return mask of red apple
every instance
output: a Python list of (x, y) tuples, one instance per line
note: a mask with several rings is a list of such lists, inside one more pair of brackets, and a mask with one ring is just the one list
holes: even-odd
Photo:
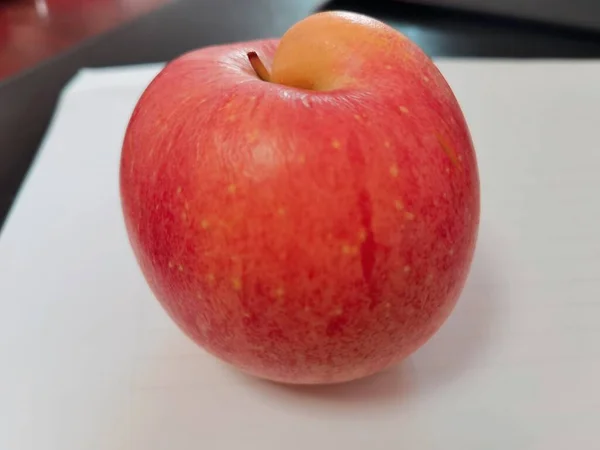
[(122, 151), (120, 186), (126, 226), (135, 255), (154, 294), (181, 329), (207, 351), (249, 374), (287, 383), (329, 383), (346, 381), (370, 375), (402, 360), (426, 342), (449, 316), (465, 283), (474, 252), (479, 220), (479, 183), (476, 159), (467, 124), (451, 89), (435, 66), (415, 44), (393, 29), (373, 19), (352, 13), (328, 12), (311, 16), (293, 26), (280, 40), (256, 41), (199, 49), (178, 58), (167, 65), (144, 92), (130, 120)]

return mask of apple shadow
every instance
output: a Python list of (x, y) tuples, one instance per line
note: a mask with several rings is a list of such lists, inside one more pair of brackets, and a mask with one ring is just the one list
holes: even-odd
[(262, 397), (304, 404), (325, 406), (329, 409), (347, 409), (355, 406), (364, 412), (365, 408), (372, 410), (385, 410), (405, 407), (409, 403), (451, 384), (487, 357), (494, 330), (501, 315), (501, 305), (505, 283), (501, 282), (499, 270), (485, 242), (479, 242), (468, 280), (455, 308), (448, 320), (432, 338), (411, 356), (398, 365), (367, 378), (340, 384), (313, 386), (279, 384), (253, 378), (246, 380)]
[[(362, 379), (338, 384), (322, 385), (287, 385), (250, 377), (244, 381), (258, 392), (263, 399), (280, 402), (291, 403), (302, 406), (313, 407), (319, 407), (311, 411), (323, 410), (346, 411), (354, 406), (360, 405), (362, 412), (371, 409), (379, 410), (383, 407), (392, 407), (411, 395), (413, 381), (415, 377), (412, 365), (408, 362)], [(237, 375), (243, 377), (249, 377), (243, 374)]]
[(417, 368), (418, 376), (418, 394), (431, 393), (436, 389), (452, 383), (489, 357), (491, 345), (497, 336), (505, 315), (506, 283), (502, 275), (501, 264), (491, 251), (494, 246), (481, 239), (479, 243), (467, 282), (451, 315), (435, 335), (409, 358)]

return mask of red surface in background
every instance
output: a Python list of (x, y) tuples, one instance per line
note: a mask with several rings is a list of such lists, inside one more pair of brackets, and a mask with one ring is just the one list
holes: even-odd
[(4, 79), (32, 66), (66, 49), (87, 38), (98, 34), (170, 1), (165, 0), (0, 0), (0, 80)]

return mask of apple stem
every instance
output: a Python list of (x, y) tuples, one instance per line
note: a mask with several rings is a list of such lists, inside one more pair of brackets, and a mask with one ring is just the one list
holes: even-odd
[(270, 74), (268, 70), (261, 60), (256, 52), (252, 51), (247, 54), (249, 60), (252, 67), (256, 73), (259, 78), (264, 81), (269, 82), (270, 80)]

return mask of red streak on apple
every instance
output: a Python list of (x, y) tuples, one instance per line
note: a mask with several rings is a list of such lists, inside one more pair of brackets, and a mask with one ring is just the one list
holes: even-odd
[[(380, 22), (352, 13), (318, 13), (296, 24), (280, 39), (216, 46), (190, 52), (169, 63), (144, 92), (129, 122), (122, 151), (120, 185), (123, 211), (130, 242), (145, 277), (158, 300), (183, 331), (206, 350), (243, 371), (256, 376), (287, 383), (329, 383), (346, 381), (373, 374), (401, 361), (425, 343), (450, 315), (467, 278), (476, 242), (479, 219), (479, 183), (476, 159), (467, 124), (448, 84), (432, 62), (407, 38)], [(257, 75), (256, 62), (262, 63), (265, 73)]]

